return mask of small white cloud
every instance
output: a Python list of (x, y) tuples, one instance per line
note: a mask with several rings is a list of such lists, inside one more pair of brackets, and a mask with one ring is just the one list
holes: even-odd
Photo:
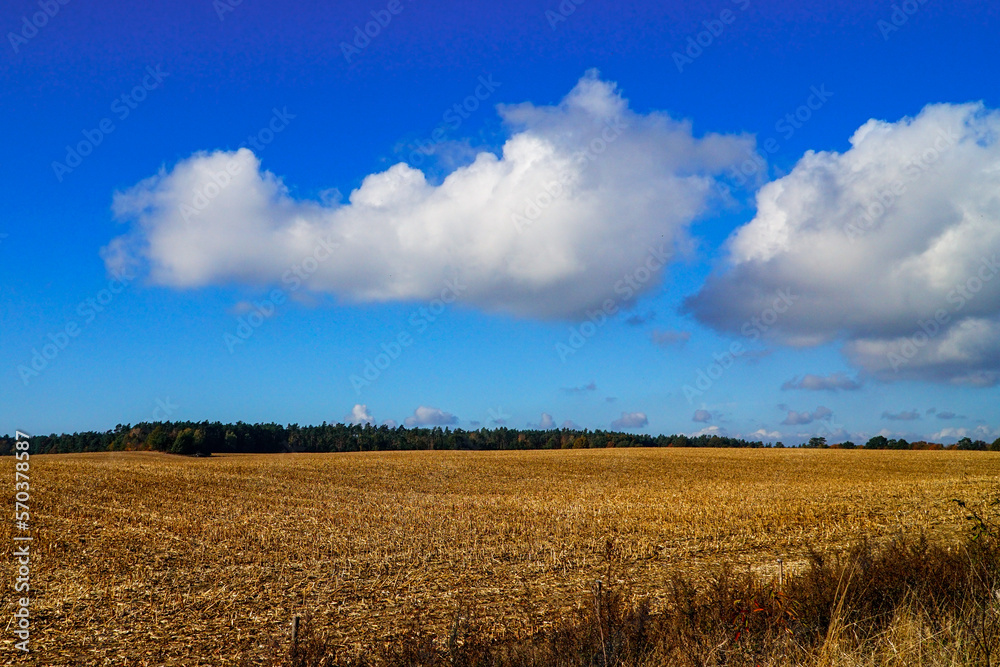
[(761, 428), (748, 435), (747, 439), (751, 440), (770, 441), (775, 441), (779, 440), (783, 437), (780, 431), (769, 431), (764, 428)]
[(693, 438), (703, 436), (726, 436), (726, 430), (716, 425), (712, 425), (690, 434), (687, 436)]
[(648, 419), (645, 413), (639, 412), (622, 412), (620, 418), (615, 420), (611, 424), (611, 428), (616, 430), (635, 429), (641, 429), (648, 425)]
[(404, 422), (407, 427), (428, 426), (442, 426), (454, 424), (458, 422), (458, 418), (454, 415), (443, 411), (437, 408), (425, 406), (421, 406), (417, 408), (412, 416), (406, 418)]
[(571, 420), (565, 420), (560, 427), (561, 429), (574, 430), (572, 431), (580, 430), (580, 427), (576, 423)]
[(806, 425), (818, 420), (822, 420), (831, 417), (833, 413), (830, 409), (820, 405), (814, 412), (799, 412), (792, 410), (788, 410), (786, 417), (781, 423), (787, 425)]
[(694, 422), (707, 423), (713, 419), (712, 414), (708, 411), (703, 409), (699, 409), (695, 411), (692, 419)]
[(368, 409), (366, 405), (360, 404), (355, 404), (350, 413), (345, 416), (344, 420), (346, 424), (374, 424), (375, 422), (374, 418)]
[(555, 427), (555, 422), (551, 415), (543, 412), (539, 423), (528, 422), (527, 428), (532, 429), (548, 430)]
[(390, 419), (387, 419), (382, 422), (382, 425), (387, 427), (391, 429), (394, 429), (398, 427), (398, 423), (394, 420)]

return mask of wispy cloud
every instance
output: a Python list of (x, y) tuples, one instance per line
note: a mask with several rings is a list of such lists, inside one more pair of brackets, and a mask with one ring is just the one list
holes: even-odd
[(915, 410), (909, 411), (901, 411), (897, 413), (893, 413), (888, 411), (884, 411), (881, 416), (884, 419), (894, 421), (911, 421), (921, 419), (919, 411)]
[(655, 311), (649, 311), (643, 314), (636, 313), (625, 319), (626, 324), (633, 326), (640, 326), (655, 319)]
[(443, 411), (435, 407), (421, 406), (417, 408), (412, 416), (406, 418), (404, 422), (407, 427), (424, 426), (441, 426), (454, 424), (458, 422), (458, 418), (454, 415)]
[(859, 389), (863, 386), (859, 381), (852, 379), (840, 371), (826, 376), (807, 374), (800, 378), (796, 376), (782, 384), (781, 390), (800, 390), (836, 392), (841, 390), (850, 391)]
[(592, 392), (596, 391), (597, 387), (595, 382), (591, 381), (589, 384), (579, 387), (566, 387), (562, 388), (562, 391), (567, 394), (580, 394)]
[(691, 333), (687, 331), (678, 331), (654, 329), (650, 335), (652, 342), (659, 347), (682, 346), (689, 341), (691, 337)]

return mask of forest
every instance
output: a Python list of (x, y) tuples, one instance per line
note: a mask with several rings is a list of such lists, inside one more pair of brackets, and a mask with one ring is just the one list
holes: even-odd
[[(135, 424), (119, 424), (112, 430), (34, 436), (30, 439), (32, 454), (50, 454), (115, 451), (153, 451), (192, 456), (203, 456), (224, 453), (342, 452), (433, 450), (487, 450), (576, 449), (619, 447), (682, 447), (749, 448), (786, 447), (782, 442), (768, 443), (714, 435), (652, 435), (599, 430), (522, 430), (503, 427), (466, 430), (447, 427), (419, 428), (376, 426), (369, 424), (323, 424), (315, 426), (283, 425), (272, 423), (249, 424), (242, 422), (231, 424), (204, 422), (146, 422)], [(990, 443), (964, 438), (951, 445), (901, 439), (888, 439), (879, 434), (860, 446), (850, 441), (829, 444), (824, 437), (814, 437), (800, 446), (807, 448), (927, 450), (959, 450), (1000, 451), (1000, 438)], [(14, 453), (15, 437), (0, 435), (0, 456)]]

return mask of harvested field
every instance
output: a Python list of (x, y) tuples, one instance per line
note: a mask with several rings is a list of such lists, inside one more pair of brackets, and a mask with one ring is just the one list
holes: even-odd
[[(901, 531), (947, 539), (961, 531), (963, 513), (950, 499), (983, 501), (1000, 493), (1000, 454), (978, 452), (791, 450), (614, 449), (516, 452), (404, 452), (349, 454), (235, 455), (196, 459), (141, 453), (32, 456), (32, 468), (34, 663), (50, 665), (229, 665), (248, 657), (265, 657), (276, 640), (285, 641), (292, 616), (313, 614), (315, 627), (342, 646), (372, 646), (408, 629), (414, 618), (445, 633), (459, 608), (473, 607), (478, 618), (500, 625), (503, 620), (533, 618), (535, 627), (513, 627), (518, 634), (541, 628), (581, 600), (597, 577), (626, 592), (655, 599), (672, 573), (707, 574), (723, 562), (766, 574), (775, 570), (777, 557), (793, 568), (808, 548), (841, 549), (864, 537), (885, 538)], [(1, 538), (10, 543), (10, 525), (5, 522)], [(2, 637), (10, 656), (12, 638)]]

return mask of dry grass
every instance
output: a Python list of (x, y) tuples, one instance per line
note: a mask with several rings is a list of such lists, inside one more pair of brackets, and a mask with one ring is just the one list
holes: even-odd
[[(291, 616), (312, 614), (312, 625), (342, 647), (382, 645), (418, 623), (446, 634), (460, 608), (472, 614), (495, 636), (522, 635), (542, 628), (586, 599), (596, 578), (657, 604), (672, 573), (700, 574), (725, 561), (738, 570), (770, 574), (781, 556), (789, 569), (802, 562), (808, 546), (838, 550), (864, 537), (883, 538), (901, 531), (946, 539), (961, 528), (963, 512), (947, 500), (985, 501), (1000, 489), (1000, 454), (963, 452), (633, 449), (514, 452), (423, 452), (316, 455), (236, 455), (194, 460), (143, 453), (32, 456), (32, 511), (35, 532), (33, 660), (45, 665), (226, 665), (269, 657), (277, 640), (286, 641)], [(4, 633), (3, 654), (12, 655), (10, 634)], [(9, 544), (10, 525), (4, 521), (0, 539)]]

